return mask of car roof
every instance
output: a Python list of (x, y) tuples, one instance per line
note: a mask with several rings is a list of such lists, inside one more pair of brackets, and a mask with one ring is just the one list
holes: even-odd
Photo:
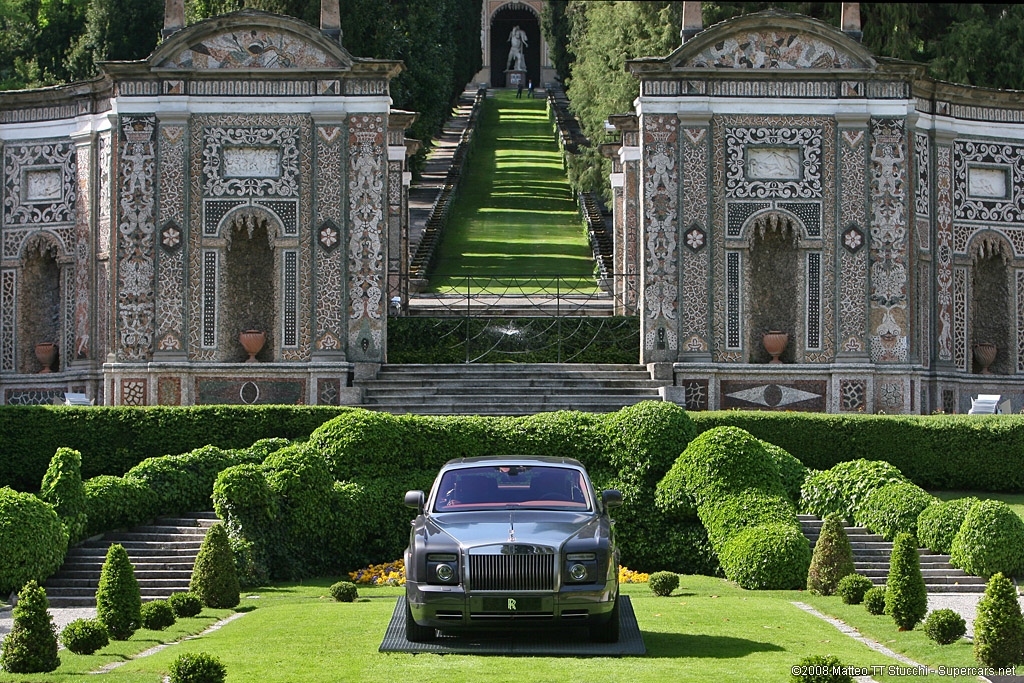
[(561, 465), (584, 469), (583, 465), (578, 460), (565, 457), (530, 455), (493, 455), (451, 459), (444, 464), (443, 469), (454, 469), (464, 467), (494, 465), (500, 464), (517, 465)]

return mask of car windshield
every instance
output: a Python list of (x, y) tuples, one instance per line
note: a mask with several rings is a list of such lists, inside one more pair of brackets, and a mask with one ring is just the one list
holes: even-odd
[(435, 513), (487, 509), (542, 509), (584, 511), (591, 511), (590, 495), (584, 474), (579, 470), (561, 467), (522, 465), (501, 465), (453, 469), (444, 473), (439, 483), (434, 507)]

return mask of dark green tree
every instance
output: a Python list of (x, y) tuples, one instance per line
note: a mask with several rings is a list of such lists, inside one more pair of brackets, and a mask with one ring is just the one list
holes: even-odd
[(913, 629), (924, 617), (927, 611), (927, 591), (921, 571), (916, 538), (908, 533), (900, 533), (895, 539), (890, 561), (890, 569), (886, 586), (885, 611), (892, 616), (895, 623), (901, 631)]
[(214, 608), (231, 608), (239, 603), (240, 589), (233, 557), (228, 536), (222, 524), (214, 524), (206, 534), (195, 563), (190, 583), (190, 592), (196, 595), (204, 605)]
[(118, 640), (127, 640), (141, 626), (141, 595), (133, 567), (126, 551), (120, 544), (111, 544), (101, 571), (100, 581), (96, 596), (98, 617), (106, 627), (111, 638)]
[(91, 0), (85, 16), (85, 30), (75, 42), (69, 53), (68, 59), (73, 78), (85, 78), (95, 74), (95, 63), (101, 61), (133, 60), (142, 59), (149, 55), (156, 46), (163, 23), (163, 4), (149, 0)]
[(549, 0), (542, 9), (541, 22), (541, 27), (549, 48), (549, 55), (559, 80), (564, 83), (570, 77), (570, 69), (573, 57), (569, 44), (571, 15), (569, 11), (571, 5), (570, 0)]
[(1024, 663), (1024, 620), (1014, 587), (1010, 580), (1001, 573), (997, 573), (989, 579), (984, 595), (978, 605), (975, 623), (974, 654), (979, 663), (988, 667), (1002, 668)]
[(19, 593), (19, 600), (12, 613), (14, 622), (11, 631), (5, 638), (0, 656), (0, 668), (11, 673), (36, 673), (52, 671), (58, 667), (60, 662), (58, 654), (56, 628), (48, 611), (49, 604), (44, 590), (34, 580), (28, 582)]
[(823, 595), (831, 595), (835, 592), (840, 580), (855, 571), (850, 543), (844, 528), (842, 520), (838, 514), (833, 513), (827, 516), (823, 522), (818, 539), (814, 548), (807, 579), (807, 588)]

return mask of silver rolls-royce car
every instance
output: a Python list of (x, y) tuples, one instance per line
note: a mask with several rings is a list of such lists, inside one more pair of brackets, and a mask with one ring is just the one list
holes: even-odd
[(619, 635), (618, 582), (618, 551), (608, 509), (621, 504), (621, 494), (614, 489), (596, 493), (584, 467), (574, 459), (539, 456), (490, 456), (451, 460), (442, 467), (428, 496), (421, 491), (407, 491), (404, 502), (417, 510), (405, 555), (406, 581), (406, 638), (416, 643), (434, 638), (438, 629), (445, 631), (492, 628), (588, 626), (592, 640), (616, 643)]

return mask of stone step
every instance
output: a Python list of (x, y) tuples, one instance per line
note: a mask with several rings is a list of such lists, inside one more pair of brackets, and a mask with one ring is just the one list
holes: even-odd
[[(141, 570), (136, 566), (134, 573), (138, 581), (154, 579), (182, 579), (189, 580), (192, 574), (191, 570)], [(86, 580), (98, 582), (100, 575), (100, 570), (61, 569), (58, 573), (54, 574), (47, 580), (47, 584), (68, 580)]]
[(144, 534), (164, 534), (187, 535), (197, 535), (204, 536), (212, 524), (200, 525), (195, 524), (189, 525), (177, 522), (138, 526), (132, 529), (133, 533)]
[(447, 415), (516, 416), (563, 410), (603, 413), (617, 412), (621, 407), (639, 402), (640, 399), (601, 404), (572, 402), (547, 403), (525, 402), (518, 404), (501, 405), (442, 403), (436, 405), (426, 404), (405, 405), (400, 403), (390, 404), (362, 404), (355, 406), (363, 409), (388, 412), (394, 414)]
[(367, 392), (408, 392), (436, 394), (446, 392), (481, 393), (494, 390), (495, 386), (500, 386), (504, 392), (523, 392), (557, 390), (564, 393), (582, 393), (591, 392), (597, 389), (621, 392), (656, 392), (668, 382), (646, 379), (624, 379), (594, 380), (583, 383), (557, 379), (530, 379), (474, 380), (392, 379), (379, 378), (371, 383), (362, 383)]
[[(138, 547), (124, 547), (130, 559), (131, 558), (173, 557), (196, 556), (201, 544), (185, 547), (168, 547), (176, 544), (164, 543), (162, 544), (148, 544)], [(81, 548), (77, 547), (70, 550), (67, 555), (68, 559), (83, 558), (105, 558), (107, 554), (107, 548)]]
[[(83, 588), (90, 588), (94, 590), (98, 588), (100, 576), (98, 574), (90, 578), (63, 578), (51, 577), (47, 581), (47, 591)], [(191, 576), (174, 578), (141, 578), (135, 575), (140, 588), (179, 588), (184, 585), (187, 591)]]
[(105, 534), (102, 540), (93, 543), (97, 545), (104, 545), (108, 547), (113, 543), (124, 541), (140, 542), (145, 541), (155, 542), (176, 541), (195, 541), (202, 542), (207, 532), (193, 527), (181, 532), (165, 531), (158, 532), (129, 530), (125, 531), (112, 532)]

